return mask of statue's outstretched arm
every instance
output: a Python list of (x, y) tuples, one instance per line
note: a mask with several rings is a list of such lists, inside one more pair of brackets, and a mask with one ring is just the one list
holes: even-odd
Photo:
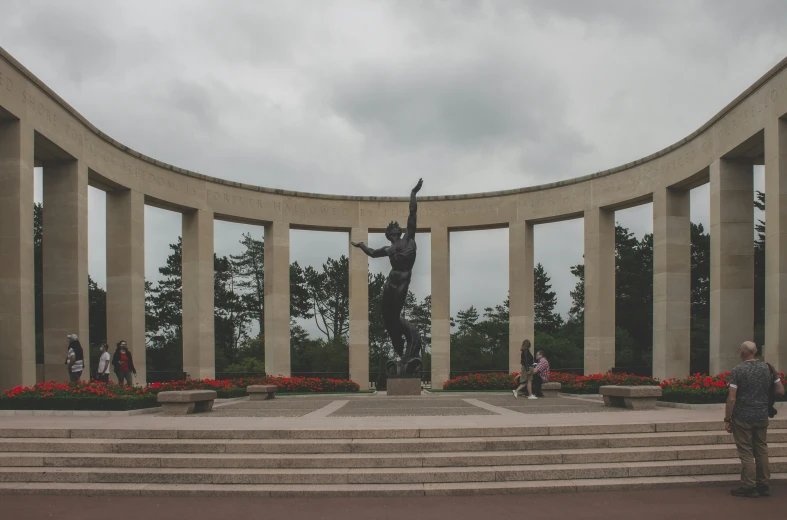
[(359, 248), (368, 256), (374, 258), (379, 258), (388, 256), (388, 246), (377, 249), (372, 249), (362, 242), (354, 243), (356, 242), (351, 242), (352, 246)]
[(417, 203), (416, 196), (423, 184), (423, 180), (419, 179), (417, 185), (412, 189), (411, 193), (409, 209), (409, 214), (407, 226), (407, 233), (410, 238), (414, 238), (416, 232), (417, 222)]

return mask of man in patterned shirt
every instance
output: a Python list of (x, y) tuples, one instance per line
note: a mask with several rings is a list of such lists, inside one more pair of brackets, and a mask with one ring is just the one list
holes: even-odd
[(550, 373), (549, 368), (549, 364), (542, 351), (538, 351), (536, 354), (536, 360), (537, 364), (533, 370), (533, 391), (536, 397), (543, 397), (541, 390), (542, 383), (548, 382)]
[(740, 346), (739, 353), (742, 363), (733, 368), (729, 377), (729, 389), (724, 419), (726, 431), (733, 434), (739, 457), (742, 463), (741, 487), (732, 490), (731, 495), (753, 498), (770, 495), (769, 481), (770, 473), (766, 438), (768, 425), (769, 393), (773, 384), (776, 397), (784, 395), (784, 388), (779, 378), (774, 376), (770, 366), (755, 357), (757, 353), (756, 345), (748, 340)]

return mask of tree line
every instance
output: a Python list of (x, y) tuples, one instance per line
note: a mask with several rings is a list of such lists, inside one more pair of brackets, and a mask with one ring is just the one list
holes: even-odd
[[(290, 264), (291, 365), (293, 374), (347, 377), (349, 373), (348, 335), (349, 331), (349, 260), (344, 254), (338, 259), (328, 258), (320, 268)], [(217, 373), (264, 373), (264, 240), (242, 235), (240, 254), (214, 257), (214, 324)], [(626, 228), (616, 224), (615, 258), (616, 262), (616, 367), (651, 367), (652, 363), (653, 305), (653, 235), (648, 233), (639, 240)], [(156, 281), (145, 280), (145, 317), (148, 372), (182, 374), (182, 243), (180, 237), (173, 245)], [(570, 296), (572, 301), (566, 320), (555, 310), (557, 298), (546, 270), (540, 263), (534, 268), (535, 342), (538, 349), (546, 351), (554, 368), (581, 370), (583, 363), (584, 321), (584, 264), (570, 267), (576, 282)], [(471, 305), (451, 318), (451, 374), (486, 370), (508, 370), (509, 299), (480, 311)], [(710, 237), (701, 224), (691, 224), (691, 371), (708, 372), (710, 300)], [(384, 363), (394, 356), (379, 310), (385, 274), (369, 274), (369, 369), (372, 380), (384, 381)], [(42, 205), (34, 205), (34, 246), (36, 309), (36, 347), (38, 363), (43, 363)], [(755, 342), (762, 344), (764, 333), (764, 297), (765, 223), (759, 219), (754, 242), (755, 278)], [(410, 290), (404, 308), (405, 317), (423, 332), (424, 372), (430, 371), (431, 349), (431, 296), (419, 301)], [(89, 315), (91, 352), (106, 338), (106, 291), (89, 277)], [(318, 336), (313, 338), (297, 320), (313, 320)], [(764, 194), (758, 191), (753, 206), (764, 211)]]

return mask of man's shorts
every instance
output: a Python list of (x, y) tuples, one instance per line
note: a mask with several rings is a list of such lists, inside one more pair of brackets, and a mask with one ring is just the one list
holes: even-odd
[(519, 379), (520, 383), (527, 383), (528, 381), (532, 381), (533, 374), (529, 373), (529, 369), (525, 367), (522, 367), (522, 372)]

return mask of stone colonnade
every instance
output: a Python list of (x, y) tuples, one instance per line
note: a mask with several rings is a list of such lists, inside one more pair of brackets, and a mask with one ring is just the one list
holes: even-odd
[[(218, 219), (255, 223), (265, 227), (265, 343), (267, 371), (272, 374), (290, 375), (289, 270), (290, 229), (346, 231), (351, 241), (367, 240), (369, 232), (381, 232), (390, 220), (406, 220), (407, 198), (354, 197), (293, 192), (244, 185), (183, 170), (137, 153), (103, 134), (5, 51), (0, 49), (0, 360), (0, 388), (36, 382), (33, 233), (33, 168), (44, 167), (43, 259), (44, 379), (64, 379), (65, 335), (71, 333), (88, 336), (87, 265), (87, 186), (107, 191), (107, 342), (129, 341), (139, 368), (145, 366), (144, 289), (144, 205), (151, 204), (183, 213), (183, 309), (184, 369), (192, 377), (214, 377), (213, 314), (213, 221)], [(785, 59), (694, 133), (674, 145), (633, 163), (576, 179), (536, 187), (473, 195), (424, 197), (419, 200), (419, 229), (431, 233), (431, 266), (416, 265), (416, 269), (430, 269), (432, 305), (432, 384), (439, 387), (450, 376), (450, 231), (509, 227), (510, 370), (519, 370), (519, 346), (524, 338), (534, 338), (533, 231), (540, 224), (583, 217), (585, 225), (585, 373), (603, 372), (615, 366), (615, 210), (653, 202), (654, 255), (653, 364), (656, 377), (683, 377), (689, 370), (690, 312), (690, 264), (689, 189), (707, 182), (711, 189), (711, 371), (718, 372), (734, 366), (738, 344), (753, 335), (752, 165), (765, 165), (767, 206), (766, 293), (766, 358), (783, 369), (787, 363), (787, 124), (787, 63)], [(358, 250), (350, 247), (350, 376), (364, 387), (368, 381), (368, 259)]]

